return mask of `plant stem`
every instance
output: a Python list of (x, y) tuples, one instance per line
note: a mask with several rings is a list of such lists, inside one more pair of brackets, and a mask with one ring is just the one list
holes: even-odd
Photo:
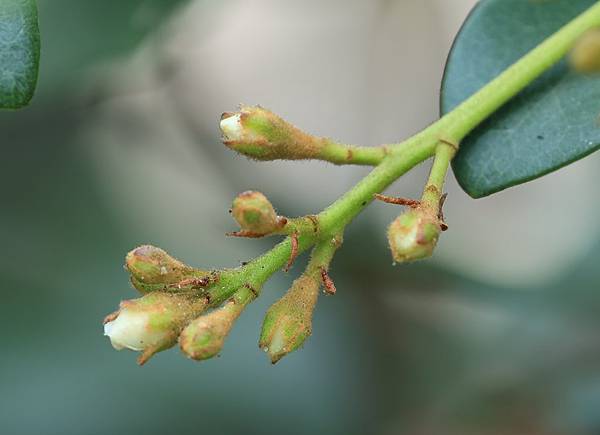
[(323, 269), (327, 271), (336, 251), (341, 245), (343, 235), (340, 233), (338, 234), (316, 243), (311, 254), (311, 257), (306, 269), (305, 274), (310, 275), (314, 277), (319, 278)]
[[(410, 169), (437, 153), (428, 183), (441, 189), (450, 161), (456, 150), (446, 143), (457, 144), (470, 132), (499, 108), (562, 58), (582, 34), (592, 28), (600, 26), (600, 1), (546, 40), (453, 110), (421, 132), (405, 141), (385, 148), (386, 154), (372, 171), (349, 191), (318, 215), (319, 231), (300, 233), (298, 240), (298, 252), (302, 253), (320, 240), (325, 240), (342, 231), (373, 199), (373, 195), (382, 191)], [(211, 301), (215, 303), (224, 300), (246, 283), (259, 288), (270, 276), (285, 265), (291, 254), (291, 241), (289, 236), (271, 250), (242, 267), (223, 272), (217, 286), (211, 290)], [(378, 162), (377, 154), (383, 147), (367, 148), (354, 148), (358, 164), (374, 164)], [(331, 159), (334, 163), (347, 155), (348, 146), (333, 143), (328, 152)]]
[[(313, 231), (299, 235), (298, 241), (298, 253), (302, 253), (320, 240), (331, 238), (337, 233), (341, 233), (347, 224), (371, 202), (375, 193), (379, 192), (416, 165), (431, 156), (433, 146), (421, 146), (413, 141), (421, 141), (413, 137), (406, 142), (412, 146), (407, 146), (404, 152), (395, 154), (393, 159), (387, 158), (352, 189), (317, 216), (319, 227), (318, 233)], [(260, 288), (269, 277), (285, 265), (291, 254), (291, 237), (286, 238), (272, 249), (242, 267), (222, 272), (220, 282), (210, 290), (211, 305), (217, 305), (229, 297), (237, 289), (248, 283), (255, 288)]]
[(384, 160), (388, 153), (388, 149), (386, 146), (370, 147), (341, 144), (328, 139), (326, 144), (321, 151), (318, 158), (336, 164), (352, 164), (359, 165), (376, 166)]
[(424, 189), (423, 194), (421, 199), (421, 203), (439, 210), (443, 187), (448, 169), (451, 161), (456, 152), (456, 146), (442, 142), (441, 141), (436, 150), (436, 152), (428, 181)]
[[(226, 270), (222, 272), (218, 283), (213, 287), (209, 289), (211, 306), (217, 306), (225, 300), (229, 298), (235, 291), (245, 285), (249, 285), (258, 292), (266, 280), (273, 274), (279, 270), (281, 270), (288, 260), (291, 254), (291, 238), (287, 237), (270, 250), (262, 255), (256, 258), (244, 266), (234, 269)], [(298, 252), (300, 253), (311, 247), (316, 241), (316, 237), (312, 234), (299, 235), (298, 242)]]
[(374, 194), (382, 191), (401, 176), (432, 155), (435, 139), (430, 137), (428, 141), (422, 141), (421, 138), (415, 136), (407, 141), (401, 151), (387, 158), (348, 192), (319, 214), (320, 229), (324, 236), (341, 231), (351, 220), (373, 201)]

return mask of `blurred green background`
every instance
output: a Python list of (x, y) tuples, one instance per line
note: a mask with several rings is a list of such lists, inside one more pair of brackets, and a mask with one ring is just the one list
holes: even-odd
[[(535, 182), (478, 201), (471, 200), (449, 179), (446, 215), (450, 226), (434, 259), (414, 265), (392, 267), (385, 240), (385, 227), (399, 209), (376, 203), (348, 229), (345, 245), (332, 264), (338, 295), (318, 302), (313, 333), (304, 348), (272, 366), (256, 345), (263, 313), (302, 269), (299, 263), (288, 273), (275, 276), (238, 322), (220, 358), (198, 364), (182, 357), (177, 349), (157, 355), (143, 368), (136, 367), (134, 353), (114, 351), (102, 333), (101, 319), (123, 299), (135, 297), (122, 266), (125, 252), (142, 243), (154, 243), (193, 265), (213, 267), (234, 265), (267, 250), (272, 241), (230, 240), (223, 235), (235, 227), (226, 213), (233, 196), (249, 188), (262, 190), (284, 215), (313, 213), (326, 206), (366, 173), (366, 168), (340, 168), (322, 163), (255, 163), (235, 155), (219, 143), (219, 113), (234, 109), (237, 103), (262, 104), (309, 131), (367, 145), (396, 140), (416, 131), (436, 118), (439, 79), (452, 38), (475, 0), (305, 0), (208, 1), (112, 0), (97, 1), (39, 0), (43, 48), (39, 87), (31, 106), (21, 111), (0, 113), (2, 149), (0, 233), (5, 249), (0, 266), (0, 434), (315, 434), (600, 434), (600, 361), (599, 316), (600, 206), (589, 200), (597, 196), (600, 160), (594, 156)], [(418, 194), (427, 171), (426, 164), (389, 190), (407, 196)]]

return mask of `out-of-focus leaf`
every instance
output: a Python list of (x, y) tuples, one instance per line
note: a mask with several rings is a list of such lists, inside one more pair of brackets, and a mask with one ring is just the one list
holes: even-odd
[(0, 107), (13, 109), (22, 107), (28, 104), (32, 97), (36, 86), (40, 52), (40, 38), (38, 25), (37, 8), (35, 0), (0, 0)]
[[(584, 157), (600, 147), (600, 77), (580, 74), (570, 69), (566, 62), (562, 61), (542, 76), (475, 130), (465, 139), (453, 163), (454, 172), (462, 188), (473, 197), (482, 197), (541, 176)], [(447, 63), (441, 93), (441, 112), (447, 113), (554, 32), (593, 4), (596, 0), (482, 0), (470, 15), (456, 39)]]

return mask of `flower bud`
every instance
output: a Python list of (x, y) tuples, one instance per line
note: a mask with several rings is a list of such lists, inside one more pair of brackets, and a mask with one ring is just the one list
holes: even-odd
[(575, 70), (582, 73), (589, 73), (600, 72), (600, 28), (596, 28), (585, 33), (576, 43), (570, 54), (570, 63)]
[[(193, 283), (205, 280), (207, 286), (210, 280), (210, 273), (208, 272), (193, 268), (172, 257), (163, 250), (159, 248), (149, 245), (144, 245), (133, 250), (127, 254), (125, 266), (131, 275), (132, 284), (139, 290), (145, 293), (152, 291), (173, 289), (178, 291), (191, 286)], [(187, 287), (178, 285), (178, 284), (188, 282)]]
[(224, 144), (238, 152), (256, 160), (294, 159), (306, 159), (315, 158), (326, 144), (322, 138), (316, 138), (303, 132), (273, 113), (260, 107), (242, 106), (239, 113), (223, 113), (220, 123)]
[(104, 335), (109, 337), (112, 345), (117, 350), (127, 349), (143, 352), (138, 359), (139, 365), (144, 364), (153, 354), (172, 347), (176, 342), (180, 332), (187, 323), (206, 308), (206, 299), (195, 299), (182, 295), (160, 292), (153, 292), (145, 295), (141, 298), (121, 302), (119, 310), (106, 317), (104, 325)]
[(278, 301), (270, 307), (266, 314), (263, 324), (259, 344), (269, 355), (273, 364), (289, 353), (299, 348), (312, 333), (312, 316), (316, 303), (320, 284), (314, 277), (303, 275), (292, 284), (289, 291)]
[(441, 223), (439, 218), (433, 210), (425, 207), (418, 207), (406, 211), (396, 218), (389, 227), (388, 232), (388, 239), (393, 258), (397, 262), (408, 262), (422, 259), (431, 256), (435, 247), (441, 231)]
[(198, 318), (191, 322), (182, 332), (179, 338), (180, 349), (189, 357), (196, 360), (203, 360), (211, 358), (215, 356), (221, 351), (225, 340), (232, 328), (234, 323), (241, 313), (247, 304), (255, 298), (254, 292), (247, 287), (243, 287), (235, 293), (233, 298), (220, 308)]
[(182, 331), (179, 341), (181, 350), (189, 357), (196, 360), (203, 360), (211, 358), (215, 356), (221, 351), (226, 337), (230, 331), (233, 321), (230, 314), (229, 307), (232, 302), (228, 302), (225, 306), (210, 313), (202, 316), (192, 322)]
[(280, 221), (271, 203), (262, 193), (255, 191), (247, 191), (238, 195), (233, 202), (231, 211), (234, 218), (237, 222), (242, 230), (257, 234), (269, 234), (281, 227)]

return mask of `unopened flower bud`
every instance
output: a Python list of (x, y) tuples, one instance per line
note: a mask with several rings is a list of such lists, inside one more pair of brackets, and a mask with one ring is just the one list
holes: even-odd
[(263, 323), (259, 346), (268, 353), (273, 364), (289, 353), (299, 348), (312, 333), (312, 316), (317, 300), (320, 283), (312, 276), (303, 275), (294, 282), (291, 288), (281, 299), (271, 306), (267, 312)]
[(308, 135), (268, 110), (260, 107), (243, 106), (238, 113), (224, 113), (221, 118), (220, 125), (225, 145), (240, 153), (257, 160), (295, 159), (308, 159), (316, 157), (326, 144), (325, 140)]
[(417, 207), (406, 211), (396, 218), (389, 227), (388, 232), (388, 239), (393, 258), (397, 262), (408, 262), (422, 259), (431, 256), (435, 247), (441, 231), (441, 223), (439, 218), (435, 212), (431, 209), (421, 207)]
[(256, 191), (247, 191), (238, 195), (233, 202), (231, 211), (234, 218), (237, 222), (242, 230), (257, 234), (269, 234), (281, 227), (281, 222), (269, 200), (261, 193)]
[(150, 245), (145, 245), (137, 248), (128, 253), (126, 257), (126, 268), (130, 272), (133, 285), (139, 290), (143, 292), (147, 292), (159, 290), (174, 290), (178, 291), (194, 285), (205, 280), (207, 285), (210, 280), (210, 273), (208, 272), (193, 268), (174, 258), (161, 249)]
[(571, 52), (570, 57), (570, 63), (576, 71), (583, 73), (596, 73), (600, 72), (600, 28), (596, 28), (585, 33), (577, 42)]
[(179, 343), (182, 350), (188, 357), (197, 360), (203, 360), (211, 358), (217, 355), (221, 350), (224, 344), (226, 338), (230, 332), (235, 322), (245, 307), (255, 296), (254, 292), (247, 287), (244, 287), (235, 293), (234, 297), (221, 307), (192, 321), (182, 332), (179, 338)]
[(201, 313), (206, 308), (206, 299), (193, 299), (187, 296), (162, 292), (153, 292), (145, 295), (141, 298), (121, 302), (119, 310), (106, 317), (104, 327), (104, 335), (109, 337), (112, 345), (116, 350), (127, 349), (143, 352), (138, 359), (138, 364), (144, 364), (153, 354), (172, 347), (176, 342), (180, 332), (191, 319)]

